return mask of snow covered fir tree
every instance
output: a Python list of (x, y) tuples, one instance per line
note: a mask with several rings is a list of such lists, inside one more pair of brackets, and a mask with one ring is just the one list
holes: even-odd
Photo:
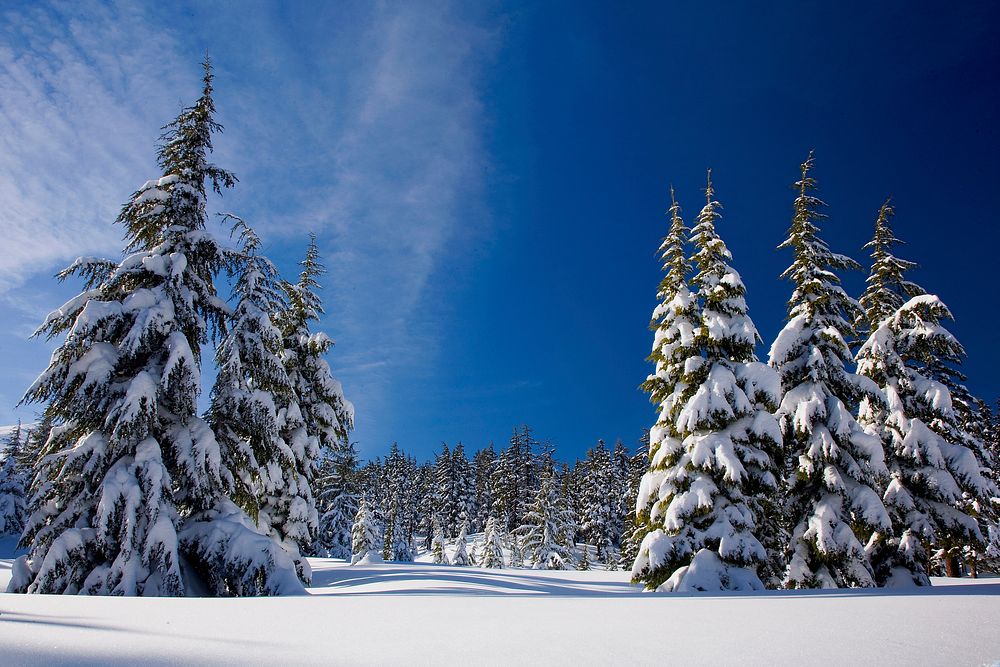
[(572, 553), (577, 526), (572, 512), (566, 508), (566, 499), (559, 494), (555, 470), (551, 462), (546, 462), (541, 472), (540, 482), (533, 501), (524, 517), (524, 524), (519, 528), (525, 555), (533, 569), (570, 569), (574, 563), (574, 557)]
[(930, 545), (954, 544), (981, 545), (985, 539), (976, 519), (968, 513), (969, 499), (987, 507), (998, 493), (982, 461), (967, 444), (974, 436), (964, 432), (947, 386), (933, 378), (932, 369), (942, 364), (958, 364), (965, 352), (960, 344), (942, 325), (952, 314), (936, 296), (929, 295), (903, 275), (916, 264), (892, 256), (891, 248), (901, 242), (893, 236), (889, 223), (895, 212), (887, 200), (879, 212), (871, 244), (873, 264), (862, 304), (866, 306), (867, 329), (872, 333), (858, 354), (858, 371), (876, 382), (884, 392), (885, 404), (863, 400), (858, 421), (882, 439), (890, 476), (882, 496), (892, 521), (892, 530), (874, 533), (867, 546), (878, 585), (929, 585)]
[(352, 548), (351, 563), (356, 564), (360, 562), (373, 560), (382, 561), (381, 555), (383, 538), (383, 528), (367, 499), (362, 499), (352, 527)]
[(503, 568), (505, 564), (502, 537), (499, 530), (499, 521), (496, 517), (490, 516), (486, 523), (483, 543), (483, 550), (480, 559), (479, 566), (485, 568)]
[(29, 472), (23, 468), (20, 460), (24, 446), (24, 432), (19, 422), (2, 444), (0, 468), (0, 536), (19, 536), (24, 529), (26, 516), (26, 499), (29, 480), (27, 479)]
[(208, 418), (225, 458), (235, 463), (229, 483), (233, 499), (252, 517), (260, 514), (259, 496), (273, 489), (281, 482), (272, 478), (282, 467), (282, 450), (288, 447), (279, 437), (277, 426), (276, 397), (290, 395), (292, 389), (282, 361), (282, 343), (280, 335), (272, 320), (272, 315), (285, 307), (277, 285), (277, 270), (267, 258), (259, 254), (261, 240), (243, 220), (230, 215), (224, 219), (233, 222), (233, 232), (241, 242), (241, 249), (229, 253), (227, 265), (236, 278), (234, 289), (235, 305), (229, 319), (226, 333), (216, 349), (217, 376), (212, 391)]
[[(276, 400), (278, 436), (286, 445), (282, 453), (284, 459), (278, 466), (282, 473), (264, 497), (260, 510), (261, 522), (271, 535), (293, 555), (300, 578), (307, 584), (310, 578), (309, 566), (304, 557), (313, 551), (313, 542), (319, 528), (319, 518), (312, 486), (324, 457), (339, 458), (350, 455), (348, 437), (354, 418), (353, 405), (344, 398), (341, 385), (332, 375), (324, 356), (334, 343), (326, 333), (311, 331), (311, 325), (324, 312), (317, 292), (318, 278), (326, 271), (320, 260), (316, 236), (312, 235), (297, 283), (282, 281), (280, 286), (285, 296), (285, 306), (274, 314), (274, 320), (281, 337), (281, 358), (291, 389)], [(340, 491), (328, 488), (326, 538), (338, 542), (331, 547), (342, 549), (346, 536), (330, 534), (331, 511), (341, 512), (343, 521), (351, 507), (339, 508), (332, 506)], [(351, 502), (344, 497), (340, 502)], [(343, 530), (339, 525), (332, 530)]]
[(352, 527), (358, 508), (356, 471), (358, 460), (355, 444), (344, 441), (332, 452), (327, 452), (319, 467), (319, 476), (316, 481), (317, 491), (315, 495), (317, 503), (318, 519), (318, 532), (313, 552), (329, 557), (349, 559), (352, 553)]
[(705, 203), (690, 234), (697, 272), (691, 279), (692, 292), (686, 286), (687, 263), (676, 201), (671, 208), (671, 230), (662, 250), (668, 276), (660, 290), (661, 306), (654, 314), (656, 373), (647, 384), (661, 407), (660, 417), (651, 434), (650, 470), (643, 478), (637, 502), (649, 527), (632, 570), (633, 579), (652, 590), (740, 590), (764, 588), (755, 569), (769, 557), (755, 533), (757, 522), (750, 498), (776, 490), (776, 462), (782, 437), (770, 412), (777, 401), (777, 377), (755, 359), (754, 348), (759, 336), (747, 313), (744, 287), (738, 273), (730, 266), (731, 255), (715, 228), (721, 215), (709, 174)]
[(431, 550), (434, 564), (452, 564), (445, 551), (446, 543), (443, 530), (439, 521), (435, 519), (432, 524), (432, 535)]
[(469, 566), (472, 562), (468, 550), (467, 528), (464, 522), (460, 528), (458, 534), (455, 539), (454, 549), (450, 558), (450, 564), (458, 566)]
[[(292, 462), (309, 469), (323, 438), (344, 437), (350, 426), (349, 409), (326, 407), (339, 396), (321, 356), (329, 347), (328, 339), (300, 339), (302, 319), (312, 315), (314, 304), (298, 291), (286, 308), (275, 293), (273, 267), (256, 253), (259, 245), (250, 228), (240, 225), (244, 247), (233, 252), (208, 232), (207, 196), (235, 185), (235, 175), (209, 162), (213, 136), (223, 128), (215, 120), (212, 69), (205, 61), (202, 96), (166, 127), (157, 152), (162, 175), (139, 188), (117, 216), (126, 238), (123, 260), (80, 258), (59, 277), (81, 276), (85, 289), (49, 315), (36, 334), (63, 339), (49, 365), (28, 390), (24, 400), (44, 405), (45, 443), (36, 463), (30, 513), (22, 539), (29, 553), (16, 561), (10, 591), (161, 596), (193, 594), (220, 595), (264, 595), (302, 592), (303, 568), (296, 569), (297, 553), (272, 538), (258, 520), (271, 493), (285, 490), (274, 481), (298, 472)], [(311, 392), (302, 441), (281, 440), (275, 406), (304, 388)], [(198, 413), (204, 350), (218, 332), (226, 332), (218, 347), (219, 377), (208, 416)], [(226, 266), (238, 275), (233, 309), (219, 296), (215, 281)], [(291, 352), (283, 351), (271, 317), (283, 316)], [(295, 355), (292, 374), (278, 362)], [(307, 517), (316, 512), (308, 504), (296, 510)]]
[(784, 585), (794, 587), (874, 586), (872, 569), (864, 549), (864, 539), (873, 532), (889, 530), (890, 522), (877, 488), (887, 472), (880, 440), (859, 426), (854, 416), (861, 399), (881, 403), (884, 399), (875, 383), (848, 370), (853, 358), (849, 343), (856, 335), (853, 324), (860, 316), (860, 306), (843, 289), (835, 271), (860, 268), (852, 259), (832, 252), (818, 234), (823, 202), (813, 194), (817, 186), (811, 174), (815, 161), (811, 154), (801, 166), (801, 179), (794, 184), (798, 192), (788, 238), (779, 247), (793, 250), (793, 263), (781, 276), (793, 282), (794, 290), (789, 302), (789, 319), (770, 349), (770, 363), (781, 375), (782, 396), (776, 415), (780, 421), (791, 466), (788, 476), (788, 519), (791, 532), (786, 555), (788, 559)]

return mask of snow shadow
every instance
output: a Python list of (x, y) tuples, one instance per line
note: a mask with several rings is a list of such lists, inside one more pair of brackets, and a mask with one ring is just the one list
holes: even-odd
[[(29, 648), (13, 645), (4, 647), (3, 658), (5, 665), (44, 665), (48, 667), (60, 667), (64, 665), (74, 667), (107, 667), (116, 665), (129, 666), (139, 663), (135, 655), (121, 656), (114, 653), (111, 649), (101, 652), (69, 647), (64, 649), (33, 647)], [(142, 667), (175, 667), (178, 663), (177, 658), (149, 655), (144, 655), (141, 659)]]
[(344, 567), (314, 572), (311, 592), (321, 595), (329, 593), (353, 596), (403, 595), (543, 596), (582, 597), (615, 597), (634, 596), (640, 592), (638, 588), (626, 582), (578, 579), (570, 577), (532, 575), (530, 570), (510, 569), (487, 570), (441, 565), (382, 565), (377, 567), (354, 568)]
[(647, 593), (629, 582), (576, 576), (571, 572), (545, 572), (510, 568), (489, 570), (441, 565), (420, 564), (416, 565), (387, 564), (375, 566), (352, 567), (344, 566), (314, 571), (311, 593), (320, 596), (332, 594), (340, 596), (437, 596), (460, 595), (495, 597), (535, 597), (542, 596), (608, 598), (618, 597), (728, 599), (740, 598), (761, 599), (897, 597), (1000, 596), (1000, 583), (969, 583), (923, 587), (883, 589), (779, 590), (744, 592)]
[[(130, 626), (102, 622), (97, 619), (79, 616), (64, 616), (52, 614), (41, 614), (18, 611), (0, 610), (0, 630), (9, 624), (36, 627), (51, 627), (53, 631), (64, 630), (80, 630), (94, 632), (120, 633), (149, 638), (162, 638), (172, 640), (201, 642), (222, 645), (244, 646), (249, 644), (261, 647), (269, 647), (280, 646), (280, 643), (260, 640), (230, 639), (221, 636), (195, 635), (181, 631), (161, 632)], [(6, 645), (3, 649), (6, 661)], [(3, 664), (21, 664), (16, 662)], [(37, 658), (33, 662), (39, 662)]]

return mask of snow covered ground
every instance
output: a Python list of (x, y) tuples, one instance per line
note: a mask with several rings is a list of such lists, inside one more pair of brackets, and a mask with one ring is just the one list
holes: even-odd
[[(239, 599), (97, 598), (0, 594), (0, 662), (5, 665), (52, 665), (183, 664), (187, 665), (402, 664), (552, 665), (613, 664), (889, 664), (1000, 665), (1000, 580), (961, 580), (962, 586), (938, 579), (933, 589), (894, 594), (866, 591), (776, 592), (754, 595), (700, 595), (643, 594), (627, 583), (625, 572), (546, 572), (518, 569), (488, 570), (417, 563), (350, 566), (336, 560), (314, 559), (315, 581), (308, 597)], [(0, 560), (0, 585), (6, 585), (11, 560)], [(13, 540), (0, 541), (0, 554), (11, 555)]]

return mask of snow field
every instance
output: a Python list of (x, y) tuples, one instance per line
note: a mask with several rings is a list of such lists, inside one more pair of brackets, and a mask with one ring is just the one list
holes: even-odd
[[(440, 664), (443, 659), (489, 665), (747, 664), (752, 665), (862, 664), (977, 665), (1000, 661), (1000, 634), (995, 631), (1000, 613), (1000, 582), (961, 580), (962, 586), (935, 579), (935, 587), (901, 592), (855, 590), (739, 593), (699, 595), (641, 593), (622, 571), (546, 571), (443, 566), (424, 563), (349, 566), (335, 559), (310, 559), (315, 578), (309, 596), (262, 598), (132, 598), (1, 594), (0, 599), (0, 637), (5, 665), (183, 665)], [(0, 560), (0, 586), (9, 578), (10, 559)]]

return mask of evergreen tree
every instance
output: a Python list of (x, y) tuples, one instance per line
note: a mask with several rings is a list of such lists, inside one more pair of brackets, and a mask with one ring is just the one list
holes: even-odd
[(510, 534), (511, 539), (510, 543), (511, 549), (510, 563), (511, 567), (515, 567), (519, 568), (524, 567), (525, 556), (523, 544), (516, 532)]
[(572, 545), (571, 533), (576, 532), (572, 515), (566, 508), (558, 490), (558, 481), (551, 466), (547, 466), (543, 469), (540, 485), (534, 500), (525, 517), (525, 523), (519, 530), (523, 538), (523, 547), (529, 561), (534, 569), (566, 569), (574, 562), (570, 552)]
[(691, 233), (698, 272), (691, 282), (701, 303), (700, 316), (679, 383), (669, 399), (668, 435), (650, 439), (659, 443), (640, 491), (639, 507), (650, 506), (649, 522), (657, 528), (645, 536), (633, 569), (633, 580), (644, 582), (648, 590), (739, 590), (764, 588), (755, 570), (768, 559), (764, 548), (755, 534), (757, 527), (752, 497), (776, 491), (776, 462), (782, 438), (770, 411), (778, 400), (778, 375), (755, 359), (754, 347), (759, 337), (746, 309), (745, 289), (738, 273), (730, 266), (731, 254), (716, 231), (716, 223), (721, 217), (709, 174), (705, 204)]
[(277, 284), (277, 270), (267, 258), (259, 255), (260, 239), (242, 219), (228, 214), (224, 219), (234, 221), (233, 234), (239, 234), (242, 250), (227, 253), (226, 258), (231, 272), (238, 277), (233, 291), (238, 303), (228, 318), (228, 330), (217, 347), (216, 358), (218, 370), (208, 417), (225, 460), (231, 461), (230, 495), (252, 518), (259, 515), (259, 496), (273, 489), (275, 483), (271, 478), (275, 465), (280, 464), (282, 451), (288, 447), (278, 436), (275, 394), (289, 395), (291, 389), (281, 358), (281, 336), (271, 319), (271, 313), (283, 307)]
[(587, 464), (578, 459), (572, 467), (566, 464), (561, 464), (558, 477), (560, 481), (559, 490), (563, 503), (572, 518), (573, 532), (569, 537), (574, 543), (582, 534), (581, 522), (584, 520)]
[[(988, 420), (988, 411), (983, 411), (984, 403), (971, 394), (964, 384), (965, 376), (958, 369), (965, 354), (960, 345), (960, 351), (954, 355), (940, 353), (927, 359), (924, 370), (927, 376), (939, 382), (948, 389), (952, 402), (952, 414), (950, 419), (941, 419), (934, 422), (935, 430), (950, 442), (970, 451), (977, 461), (991, 485), (996, 486), (995, 461), (989, 445)], [(983, 542), (970, 536), (965, 538), (953, 534), (945, 537), (938, 545), (937, 560), (943, 563), (947, 576), (960, 576), (958, 561), (963, 558), (970, 568), (970, 575), (976, 576)], [(980, 526), (980, 532), (987, 536), (990, 523), (1000, 508), (992, 499), (996, 492), (986, 496), (966, 488), (955, 506), (959, 511), (975, 518)]]
[(19, 444), (14, 450), (14, 463), (20, 475), (19, 481), (23, 486), (23, 492), (22, 496), (24, 505), (21, 521), (21, 528), (19, 532), (23, 533), (29, 517), (33, 512), (32, 500), (35, 489), (35, 469), (41, 457), (41, 453), (47, 442), (53, 423), (53, 416), (42, 413), (36, 422), (25, 428), (19, 422), (20, 432), (18, 438)]
[(317, 481), (317, 508), (319, 515), (319, 524), (317, 542), (321, 554), (330, 557), (348, 559), (352, 551), (352, 524), (358, 508), (358, 501), (356, 477), (358, 459), (354, 443), (347, 442), (340, 445), (320, 463), (320, 475)]
[(6, 440), (3, 452), (4, 457), (0, 466), (0, 537), (5, 536), (20, 535), (24, 529), (27, 510), (26, 496), (27, 492), (27, 475), (18, 462), (23, 446), (23, 436), (20, 420)]
[(591, 569), (591, 564), (589, 556), (589, 545), (583, 543), (580, 548), (581, 556), (577, 563), (576, 569), (580, 571), (587, 571)]
[(348, 446), (348, 436), (354, 421), (353, 405), (344, 398), (341, 384), (333, 377), (325, 356), (335, 343), (326, 333), (311, 331), (311, 322), (316, 322), (324, 311), (318, 293), (318, 278), (326, 271), (320, 261), (316, 236), (310, 234), (310, 240), (297, 283), (280, 282), (287, 305), (274, 316), (282, 336), (283, 360), (292, 391), (279, 405), (277, 415), (279, 434), (288, 446), (281, 468), (281, 479), (274, 492), (265, 498), (261, 508), (262, 523), (276, 539), (294, 554), (300, 577), (307, 582), (311, 576), (308, 565), (302, 555), (312, 552), (312, 542), (318, 528), (318, 514), (312, 487), (320, 462), (324, 455), (332, 455)]
[[(977, 576), (981, 566), (993, 572), (999, 571), (1000, 541), (1000, 492), (996, 492), (988, 499), (980, 499), (969, 493), (962, 506), (971, 510), (978, 521), (982, 535), (986, 538), (986, 546), (973, 542), (967, 545), (966, 556), (972, 576)], [(963, 424), (963, 429), (971, 433), (982, 445), (980, 461), (983, 465), (983, 472), (995, 487), (1000, 487), (1000, 460), (998, 454), (997, 441), (1000, 434), (1000, 415), (992, 410), (989, 404), (979, 398), (975, 399), (976, 413), (970, 422)]]
[[(366, 500), (369, 505), (369, 512), (384, 529), (384, 516), (383, 507), (385, 503), (383, 482), (383, 468), (381, 459), (377, 458), (365, 464), (358, 472), (359, 506), (361, 500)], [(381, 536), (377, 550), (382, 550)]]
[(452, 453), (452, 469), (454, 485), (455, 517), (456, 524), (465, 523), (467, 529), (474, 521), (477, 511), (475, 503), (475, 481), (474, 472), (465, 453), (464, 447), (460, 441), (455, 447)]
[(483, 550), (479, 563), (482, 568), (504, 568), (504, 560), (502, 544), (502, 536), (500, 530), (500, 522), (496, 517), (492, 516), (487, 519), (485, 530)]
[(496, 454), (492, 441), (487, 448), (479, 451), (474, 455), (472, 463), (475, 482), (475, 496), (476, 516), (472, 526), (475, 533), (484, 530), (490, 516), (493, 505), (493, 500), (491, 484), (491, 480), (496, 464)]
[(451, 559), (451, 564), (458, 566), (468, 566), (472, 563), (467, 550), (467, 525), (463, 522), (460, 527), (455, 543), (455, 547)]
[(513, 530), (522, 524), (527, 509), (538, 486), (538, 464), (535, 454), (539, 444), (526, 424), (514, 429), (508, 448), (501, 453), (491, 480), (493, 502), (508, 531)]
[(584, 465), (582, 523), (581, 528), (585, 540), (596, 546), (597, 558), (603, 561), (614, 547), (617, 500), (615, 493), (617, 489), (616, 478), (610, 453), (601, 439), (596, 446), (587, 451), (587, 459)]
[(994, 476), (1000, 473), (1000, 401), (994, 404), (998, 407), (994, 409), (985, 401), (978, 399), (982, 432), (982, 438)]
[(649, 376), (642, 387), (650, 394), (650, 401), (660, 407), (660, 419), (650, 432), (649, 455), (654, 456), (658, 450), (676, 403), (675, 390), (683, 375), (685, 361), (696, 352), (694, 336), (698, 321), (698, 304), (688, 285), (690, 263), (685, 250), (688, 230), (680, 214), (681, 210), (671, 186), (670, 228), (660, 247), (660, 253), (664, 274), (657, 291), (658, 304), (652, 314), (650, 328), (654, 333), (652, 352), (648, 358), (655, 366), (654, 373)]
[(38, 420), (27, 429), (23, 437), (17, 464), (24, 470), (28, 472), (27, 480), (29, 487), (33, 487), (33, 471), (49, 438), (50, 432), (55, 422), (53, 416), (44, 412), (38, 416)]
[[(638, 556), (640, 544), (646, 536), (657, 529), (656, 520), (651, 517), (653, 509), (652, 484), (659, 473), (650, 466), (650, 462), (664, 444), (671, 438), (679, 400), (678, 388), (681, 383), (686, 360), (696, 353), (694, 335), (698, 320), (697, 301), (688, 288), (690, 265), (686, 252), (686, 239), (688, 230), (681, 217), (681, 210), (671, 186), (670, 227), (660, 247), (660, 254), (664, 274), (657, 291), (658, 303), (652, 314), (650, 329), (654, 332), (652, 351), (647, 359), (654, 364), (654, 370), (641, 387), (650, 394), (650, 401), (659, 407), (657, 421), (645, 436), (647, 447), (639, 463), (645, 473), (634, 483), (634, 516), (630, 517), (631, 527), (623, 551), (623, 566), (631, 569)], [(644, 485), (646, 489), (640, 498), (640, 490)]]
[(413, 538), (416, 521), (416, 503), (417, 485), (415, 461), (400, 450), (394, 442), (383, 468), (383, 513), (385, 517), (385, 539), (383, 549), (383, 559), (400, 562), (411, 562), (413, 558)]
[(446, 565), (451, 564), (445, 552), (445, 538), (443, 530), (439, 521), (435, 519), (433, 522), (433, 536), (431, 549), (433, 557), (433, 563)]
[(509, 531), (518, 525), (518, 491), (515, 473), (516, 467), (512, 448), (502, 450), (491, 476), (490, 488), (494, 510), (503, 522), (505, 529)]
[(416, 530), (422, 532), (424, 548), (429, 552), (432, 548), (432, 543), (434, 532), (434, 522), (438, 519), (436, 508), (437, 489), (435, 481), (434, 466), (428, 462), (420, 465), (417, 475), (417, 511)]
[(212, 594), (247, 595), (301, 592), (289, 555), (253, 529), (252, 521), (226, 497), (227, 483), (235, 477), (209, 425), (196, 414), (201, 385), (201, 352), (211, 333), (222, 329), (228, 310), (215, 292), (214, 280), (226, 255), (206, 229), (206, 184), (218, 193), (235, 184), (235, 176), (207, 161), (213, 134), (222, 128), (214, 119), (211, 66), (206, 62), (202, 97), (165, 128), (157, 156), (163, 177), (145, 183), (123, 208), (117, 220), (125, 229), (127, 257), (117, 263), (81, 258), (59, 276), (80, 275), (84, 280), (84, 290), (47, 318), (36, 334), (66, 338), (23, 399), (43, 404), (52, 427), (38, 467), (31, 514), (22, 541), (30, 552), (17, 560), (9, 590), (19, 592), (183, 596), (188, 580)]
[(620, 548), (626, 536), (627, 524), (630, 515), (634, 515), (634, 498), (630, 497), (629, 487), (632, 470), (631, 458), (625, 445), (618, 439), (612, 452), (612, 488), (610, 492), (612, 504), (611, 534), (615, 548)]
[(1000, 524), (994, 519), (988, 524), (986, 538), (986, 545), (983, 549), (981, 563), (984, 569), (994, 573), (1000, 573)]
[(987, 502), (996, 489), (984, 475), (979, 462), (971, 450), (947, 437), (955, 417), (948, 388), (926, 376), (926, 361), (943, 357), (955, 358), (963, 353), (959, 343), (940, 323), (951, 316), (949, 311), (936, 296), (928, 295), (913, 297), (887, 318), (883, 318), (859, 353), (858, 371), (881, 385), (887, 399), (887, 406), (863, 400), (858, 420), (883, 439), (891, 478), (882, 496), (892, 521), (891, 530), (875, 532), (868, 546), (878, 584), (929, 585), (926, 544), (955, 543), (982, 543), (983, 538), (975, 518), (960, 509), (963, 494)]
[(362, 498), (352, 528), (352, 548), (351, 565), (357, 564), (362, 561), (381, 560), (380, 552), (382, 548), (383, 537), (381, 524), (374, 512), (370, 502), (367, 498)]
[(643, 433), (638, 451), (629, 459), (628, 468), (628, 475), (623, 503), (625, 510), (624, 531), (618, 563), (619, 567), (630, 570), (638, 555), (639, 547), (649, 528), (647, 507), (638, 507), (639, 490), (645, 473), (649, 469), (648, 448), (650, 430)]
[(861, 309), (842, 289), (836, 270), (859, 268), (852, 259), (833, 253), (818, 235), (822, 201), (813, 194), (817, 184), (812, 176), (813, 154), (803, 163), (789, 236), (779, 247), (794, 250), (794, 262), (782, 275), (796, 285), (789, 303), (789, 320), (770, 349), (770, 364), (781, 373), (783, 396), (777, 413), (793, 468), (789, 481), (789, 512), (792, 529), (788, 547), (789, 561), (784, 583), (790, 587), (823, 587), (870, 586), (875, 584), (862, 542), (874, 531), (888, 531), (891, 523), (876, 488), (886, 473), (880, 439), (864, 432), (851, 415), (862, 397), (881, 403), (881, 393), (871, 380), (849, 373), (845, 367), (853, 358), (847, 342), (856, 335), (851, 322), (858, 318)]
[(456, 535), (459, 527), (459, 512), (457, 486), (455, 471), (455, 460), (447, 443), (442, 443), (442, 448), (435, 460), (434, 474), (437, 487), (436, 491), (435, 514), (441, 522), (446, 537), (452, 537)]

